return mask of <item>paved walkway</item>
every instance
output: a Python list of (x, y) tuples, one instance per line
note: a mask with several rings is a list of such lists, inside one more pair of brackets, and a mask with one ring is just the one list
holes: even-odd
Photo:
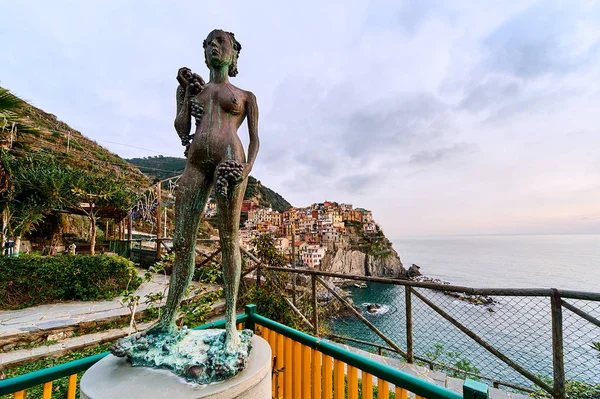
[[(43, 305), (17, 310), (0, 311), (0, 342), (5, 341), (10, 337), (33, 332), (37, 333), (75, 326), (83, 323), (100, 321), (130, 315), (129, 309), (120, 302), (121, 296), (111, 300), (92, 302), (74, 301)], [(145, 310), (148, 305), (143, 303), (145, 295), (166, 290), (170, 276), (156, 274), (150, 282), (143, 283), (136, 291), (136, 295), (140, 296), (140, 303), (136, 310), (136, 314)], [(190, 297), (192, 297), (217, 290), (220, 286), (201, 284), (193, 281)], [(144, 271), (139, 268), (138, 275), (143, 276)]]
[[(107, 330), (75, 337), (63, 339), (58, 343), (51, 345), (45, 345), (27, 349), (14, 350), (4, 353), (0, 353), (0, 371), (17, 366), (21, 364), (47, 358), (58, 358), (70, 352), (97, 345), (107, 342), (112, 342), (122, 337), (128, 336), (130, 332), (129, 327), (120, 328)], [(207, 322), (215, 321), (218, 317), (220, 319), (225, 307), (224, 299), (212, 305), (212, 316)], [(152, 322), (137, 324), (137, 331), (143, 331), (152, 325)]]

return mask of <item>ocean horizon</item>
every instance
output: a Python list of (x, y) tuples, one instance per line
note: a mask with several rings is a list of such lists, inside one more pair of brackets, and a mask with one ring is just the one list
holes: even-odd
[(427, 277), (436, 278), (458, 285), (466, 285), (474, 287), (517, 288), (557, 288), (588, 291), (600, 291), (600, 234), (520, 234), (518, 235), (497, 235), (405, 236), (391, 239), (394, 248), (398, 253), (406, 269), (414, 263), (421, 267), (420, 272)]

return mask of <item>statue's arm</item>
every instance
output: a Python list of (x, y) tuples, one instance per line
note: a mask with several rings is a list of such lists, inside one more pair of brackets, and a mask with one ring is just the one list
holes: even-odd
[(182, 145), (187, 145), (191, 139), (189, 137), (191, 129), (190, 98), (189, 90), (187, 90), (180, 85), (177, 88), (176, 96), (177, 106), (177, 111), (174, 123), (175, 128), (182, 142)]
[(203, 79), (198, 75), (194, 73), (187, 67), (179, 68), (177, 78), (179, 85), (176, 94), (176, 106), (177, 110), (174, 125), (179, 137), (180, 137), (182, 145), (186, 147), (185, 153), (186, 157), (193, 135), (190, 135), (191, 127), (191, 117), (195, 115), (197, 122), (202, 115), (193, 113), (190, 104), (192, 98), (197, 95), (203, 90), (205, 83)]
[(249, 134), (249, 142), (247, 162), (244, 175), (248, 176), (252, 168), (258, 153), (259, 148), (258, 125), (258, 117), (259, 113), (256, 98), (254, 94), (248, 91), (246, 103), (246, 112)]

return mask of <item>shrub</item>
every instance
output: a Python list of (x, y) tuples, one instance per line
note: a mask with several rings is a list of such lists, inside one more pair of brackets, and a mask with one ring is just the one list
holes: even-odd
[(63, 300), (81, 300), (88, 301), (114, 298), (127, 287), (136, 289), (142, 281), (137, 275), (133, 263), (126, 259), (118, 256), (98, 255), (60, 255), (56, 256), (22, 255), (18, 257), (0, 258), (0, 309), (14, 309)]
[[(580, 381), (569, 379), (567, 379), (565, 385), (566, 395), (566, 399), (596, 399), (600, 398), (600, 384), (597, 384)], [(529, 396), (538, 399), (544, 399), (548, 398), (548, 393), (540, 388), (536, 391), (529, 394)], [(553, 382), (551, 377), (538, 375), (543, 381), (552, 386)]]

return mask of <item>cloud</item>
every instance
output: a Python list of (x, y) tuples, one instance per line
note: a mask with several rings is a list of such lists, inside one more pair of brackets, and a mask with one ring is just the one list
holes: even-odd
[(342, 147), (349, 156), (358, 158), (371, 157), (375, 155), (394, 153), (398, 151), (405, 151), (424, 142), (428, 142), (442, 135), (444, 131), (449, 128), (448, 116), (449, 106), (428, 93), (405, 93), (399, 92), (394, 96), (373, 103), (356, 105), (354, 110), (343, 120), (337, 120), (343, 128), (341, 142)]
[(516, 98), (521, 92), (522, 88), (522, 84), (519, 80), (503, 75), (491, 75), (481, 81), (473, 81), (467, 89), (467, 93), (458, 106), (471, 112), (476, 113), (487, 109), (491, 106), (500, 102), (510, 101)]
[(510, 74), (525, 79), (529, 79), (551, 74), (563, 74), (580, 67), (591, 60), (592, 56), (598, 53), (598, 41), (593, 41), (582, 48), (580, 45), (573, 45), (578, 39), (577, 35), (582, 22), (591, 17), (598, 22), (599, 7), (590, 3), (586, 6), (584, 1), (579, 4), (584, 6), (579, 8), (570, 3), (559, 1), (544, 1), (536, 4), (503, 24), (486, 38), (483, 43), (484, 49), (487, 54), (487, 64), (490, 69)]
[(462, 154), (468, 154), (473, 152), (477, 149), (475, 145), (467, 143), (457, 143), (449, 147), (438, 148), (433, 150), (418, 151), (410, 156), (410, 163), (418, 165), (429, 165), (444, 161), (444, 160), (458, 156)]
[(360, 173), (348, 175), (341, 179), (336, 182), (336, 187), (340, 190), (355, 194), (368, 194), (370, 189), (377, 185), (381, 181), (385, 178), (385, 174), (383, 171), (378, 173)]

